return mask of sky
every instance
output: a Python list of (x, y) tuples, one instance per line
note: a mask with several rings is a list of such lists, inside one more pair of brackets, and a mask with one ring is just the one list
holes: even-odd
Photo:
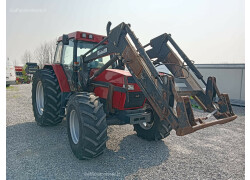
[(158, 0), (71, 0), (8, 0), (6, 7), (6, 32), (7, 36), (6, 41), (6, 54), (9, 59), (19, 65), (23, 64), (21, 59), (26, 49), (32, 52), (42, 43), (53, 40), (64, 34), (76, 31), (83, 31), (98, 34), (106, 35), (106, 25), (108, 21), (112, 22), (112, 28), (122, 22), (130, 23), (132, 29), (143, 45), (148, 43), (151, 39), (164, 33), (170, 33), (172, 37), (190, 59), (194, 60), (197, 64), (208, 63), (245, 63), (245, 16), (244, 0)]

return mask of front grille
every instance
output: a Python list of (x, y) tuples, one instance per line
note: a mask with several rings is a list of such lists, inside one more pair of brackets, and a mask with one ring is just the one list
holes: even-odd
[(125, 103), (124, 108), (132, 108), (141, 107), (143, 105), (145, 98), (144, 94), (140, 91), (138, 92), (128, 92), (127, 94)]

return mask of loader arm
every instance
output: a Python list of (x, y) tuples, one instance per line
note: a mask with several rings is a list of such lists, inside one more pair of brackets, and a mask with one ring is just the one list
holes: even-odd
[[(103, 56), (112, 55), (110, 60), (104, 66), (94, 73), (92, 77), (90, 77), (90, 82), (108, 67), (116, 61), (123, 61), (136, 82), (160, 118), (162, 120), (166, 120), (171, 124), (172, 128), (176, 130), (176, 134), (182, 136), (212, 125), (225, 123), (234, 120), (237, 116), (232, 111), (231, 105), (229, 101), (228, 95), (219, 93), (216, 83), (215, 78), (210, 78), (207, 83), (207, 88), (212, 91), (205, 94), (204, 91), (200, 91), (199, 86), (193, 95), (203, 106), (204, 110), (212, 113), (209, 115), (214, 115), (218, 120), (207, 123), (203, 121), (207, 118), (195, 118), (190, 103), (189, 97), (180, 93), (182, 91), (177, 91), (175, 85), (175, 80), (174, 76), (166, 74), (167, 75), (160, 76), (150, 58), (159, 56), (160, 49), (155, 53), (146, 52), (144, 48), (130, 28), (129, 24), (121, 23), (110, 31), (107, 37), (83, 55), (81, 57), (81, 65), (83, 66), (90, 62)], [(217, 93), (220, 99), (218, 103), (219, 107), (214, 106), (212, 100), (214, 96), (213, 92)], [(106, 41), (109, 43), (96, 50), (95, 49)], [(172, 57), (172, 63), (180, 63), (179, 61)], [(178, 76), (183, 76), (185, 72), (179, 72)], [(197, 75), (202, 78), (201, 74), (195, 73)], [(176, 107), (174, 106), (174, 102), (176, 102)], [(190, 67), (193, 66), (191, 62)], [(157, 48), (153, 49), (157, 50)]]

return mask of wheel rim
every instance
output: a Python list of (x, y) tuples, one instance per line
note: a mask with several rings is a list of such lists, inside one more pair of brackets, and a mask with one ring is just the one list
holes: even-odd
[(44, 93), (42, 83), (40, 80), (37, 84), (36, 91), (36, 102), (37, 108), (39, 115), (42, 115), (43, 114), (44, 106)]
[(77, 115), (75, 110), (72, 110), (70, 113), (70, 131), (72, 139), (72, 141), (75, 143), (73, 144), (77, 144), (79, 140), (79, 123)]
[(139, 123), (140, 127), (146, 130), (148, 130), (152, 128), (154, 123), (153, 119), (152, 115), (153, 117), (153, 112), (152, 107), (148, 104), (146, 102), (145, 107), (145, 111), (149, 113), (151, 113), (151, 121), (149, 122), (143, 122)]
[(152, 122), (148, 123), (150, 122), (143, 122), (138, 124), (144, 129), (147, 130), (151, 129), (154, 123)]

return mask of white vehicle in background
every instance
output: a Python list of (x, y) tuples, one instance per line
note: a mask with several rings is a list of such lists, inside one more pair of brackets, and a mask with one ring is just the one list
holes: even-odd
[(10, 86), (11, 85), (16, 84), (16, 77), (15, 68), (12, 62), (7, 59), (6, 70), (6, 87)]

